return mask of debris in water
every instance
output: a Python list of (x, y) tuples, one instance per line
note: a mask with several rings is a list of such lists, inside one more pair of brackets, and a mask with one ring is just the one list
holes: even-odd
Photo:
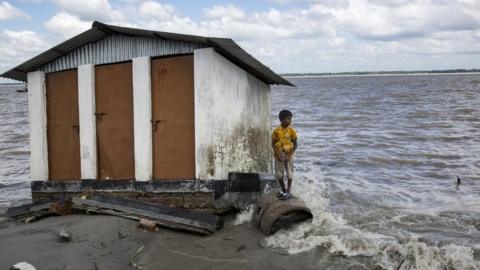
[(10, 269), (11, 270), (36, 270), (36, 268), (32, 265), (26, 262), (21, 262), (11, 266)]
[(138, 264), (134, 262), (135, 257), (143, 250), (144, 246), (142, 245), (134, 254), (130, 259), (130, 264), (137, 269), (141, 269), (139, 270), (145, 269), (139, 265)]
[(306, 207), (305, 202), (295, 196), (288, 200), (282, 200), (276, 197), (278, 192), (274, 191), (265, 195), (258, 201), (254, 211), (253, 218), (254, 225), (258, 227), (267, 235), (271, 235), (282, 229), (286, 229), (297, 223), (312, 219), (313, 217), (310, 209)]
[(149, 231), (154, 231), (157, 227), (155, 222), (146, 218), (141, 218), (139, 221), (138, 226), (139, 228), (143, 228), (148, 230)]
[(67, 231), (63, 229), (61, 230), (60, 230), (58, 234), (59, 240), (61, 242), (69, 242), (71, 241), (71, 237), (67, 232)]
[(37, 217), (35, 216), (30, 217), (26, 218), (24, 222), (26, 223), (26, 224), (35, 222), (37, 219)]

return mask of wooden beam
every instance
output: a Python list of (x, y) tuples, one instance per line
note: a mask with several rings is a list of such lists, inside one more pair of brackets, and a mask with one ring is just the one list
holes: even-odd
[(93, 212), (104, 214), (119, 216), (131, 219), (138, 220), (141, 218), (147, 218), (153, 221), (159, 226), (198, 233), (206, 235), (214, 233), (223, 227), (223, 219), (218, 216), (197, 212), (191, 210), (174, 208), (119, 197), (106, 195), (94, 195), (92, 198), (86, 199), (73, 198), (73, 208)]

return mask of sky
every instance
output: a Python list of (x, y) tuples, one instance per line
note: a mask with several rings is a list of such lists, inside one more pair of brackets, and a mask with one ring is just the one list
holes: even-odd
[(480, 68), (480, 0), (302, 0), (212, 1), (102, 0), (31, 0), (0, 1), (0, 73), (7, 70), (67, 39), (88, 29), (95, 20), (110, 24), (155, 30), (207, 36), (232, 38), (252, 55), (278, 73), (302, 73), (358, 71), (429, 70), (467, 68)]

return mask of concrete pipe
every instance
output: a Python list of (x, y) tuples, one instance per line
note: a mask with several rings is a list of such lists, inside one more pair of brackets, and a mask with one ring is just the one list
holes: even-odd
[(282, 229), (286, 229), (297, 223), (312, 219), (313, 217), (311, 210), (305, 205), (304, 201), (296, 197), (294, 197), (288, 200), (282, 200), (277, 197), (278, 191), (273, 191), (261, 197), (257, 203), (254, 211), (253, 224), (258, 227), (267, 235), (271, 235)]

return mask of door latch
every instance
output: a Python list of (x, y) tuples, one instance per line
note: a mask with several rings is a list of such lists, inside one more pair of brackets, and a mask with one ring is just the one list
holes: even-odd
[(79, 125), (72, 125), (71, 127), (77, 131), (78, 134), (80, 127), (79, 129)]
[(159, 123), (166, 122), (166, 120), (151, 120), (152, 125), (152, 129), (155, 131), (157, 130), (157, 126)]
[(105, 115), (107, 115), (107, 113), (97, 112), (96, 111), (95, 116), (97, 121), (100, 122), (102, 121), (102, 117)]

